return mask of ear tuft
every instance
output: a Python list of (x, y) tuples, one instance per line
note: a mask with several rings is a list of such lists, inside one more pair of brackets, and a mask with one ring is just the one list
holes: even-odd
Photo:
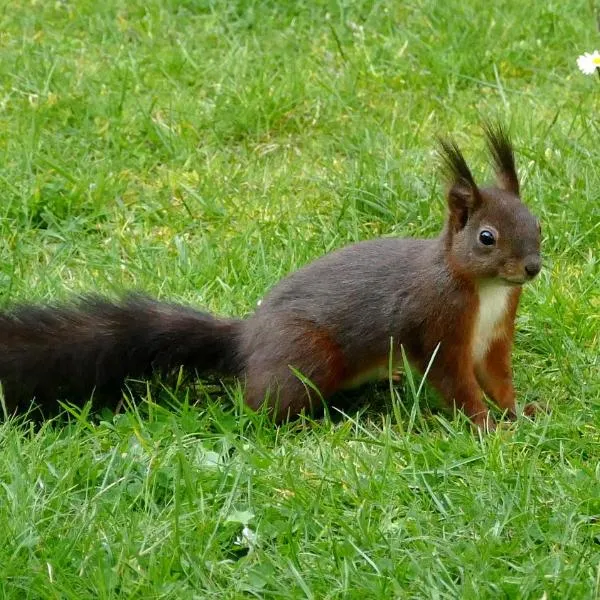
[(519, 195), (519, 184), (513, 148), (505, 129), (500, 123), (485, 122), (483, 127), (487, 140), (488, 149), (491, 155), (494, 168), (498, 182), (499, 187), (516, 195)]
[(450, 210), (450, 220), (454, 229), (459, 230), (465, 226), (471, 212), (479, 207), (481, 203), (481, 195), (463, 155), (455, 142), (451, 140), (439, 138), (440, 154), (449, 188), (447, 197)]

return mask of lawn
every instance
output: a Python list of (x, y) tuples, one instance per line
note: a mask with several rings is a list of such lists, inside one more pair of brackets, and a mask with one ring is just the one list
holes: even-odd
[(76, 411), (36, 428), (24, 419), (0, 423), (0, 593), (9, 599), (210, 598), (600, 598), (600, 296), (600, 79), (577, 71), (576, 56), (600, 46), (592, 2), (450, 1), (129, 0), (34, 0), (4, 3), (0, 16), (0, 305), (66, 300), (91, 289), (113, 297), (129, 288), (229, 315), (244, 316), (283, 274), (336, 247), (377, 236), (436, 236), (446, 205), (435, 152), (438, 133), (455, 136), (479, 179), (489, 177), (480, 125), (487, 116), (505, 121), (514, 139), (525, 200), (543, 224), (544, 270), (523, 293), (513, 364), (520, 405), (534, 400), (549, 405), (549, 413), (480, 438), (458, 417), (438, 411), (427, 388), (415, 399), (418, 381), (362, 388), (343, 414), (276, 427), (242, 407), (236, 385), (150, 386), (117, 414)]

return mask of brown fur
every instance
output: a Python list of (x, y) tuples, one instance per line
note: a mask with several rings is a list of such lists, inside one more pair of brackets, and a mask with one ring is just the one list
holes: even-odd
[[(249, 406), (255, 409), (259, 408), (268, 396), (275, 418), (280, 421), (308, 409), (312, 412), (319, 412), (324, 397), (328, 397), (342, 387), (347, 371), (345, 358), (341, 348), (326, 328), (320, 327), (306, 320), (283, 318), (270, 325), (279, 333), (270, 336), (267, 342), (262, 344), (251, 354), (245, 370), (246, 388), (246, 401)], [(298, 372), (309, 381), (303, 382), (293, 371)], [(278, 357), (276, 365), (272, 362), (274, 354)]]

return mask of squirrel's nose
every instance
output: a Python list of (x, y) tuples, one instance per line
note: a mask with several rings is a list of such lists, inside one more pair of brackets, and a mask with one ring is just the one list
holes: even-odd
[(525, 270), (528, 276), (531, 278), (535, 277), (541, 270), (541, 261), (539, 257), (535, 257), (537, 258), (532, 258), (528, 259), (525, 265)]

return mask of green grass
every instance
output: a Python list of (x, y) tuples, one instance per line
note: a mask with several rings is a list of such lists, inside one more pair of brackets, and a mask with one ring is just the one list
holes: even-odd
[(443, 191), (434, 154), (436, 133), (454, 134), (480, 177), (486, 173), (480, 127), (481, 117), (499, 117), (509, 125), (515, 141), (526, 201), (543, 222), (545, 268), (538, 281), (525, 290), (519, 316), (514, 363), (520, 404), (535, 400), (550, 404), (552, 413), (480, 439), (459, 420), (430, 411), (428, 393), (415, 404), (409, 387), (361, 389), (366, 409), (333, 419), (274, 427), (240, 407), (235, 388), (155, 390), (120, 415), (73, 414), (35, 429), (22, 420), (0, 424), (0, 590), (5, 598), (600, 598), (600, 385), (599, 380), (600, 82), (576, 71), (576, 55), (600, 46), (590, 2), (455, 1), (284, 1), (63, 0), (5, 3), (0, 14), (0, 303), (58, 300), (93, 289), (111, 295), (130, 288), (208, 308), (220, 314), (245, 315), (282, 275), (337, 246), (380, 235), (436, 235), (444, 215)]

